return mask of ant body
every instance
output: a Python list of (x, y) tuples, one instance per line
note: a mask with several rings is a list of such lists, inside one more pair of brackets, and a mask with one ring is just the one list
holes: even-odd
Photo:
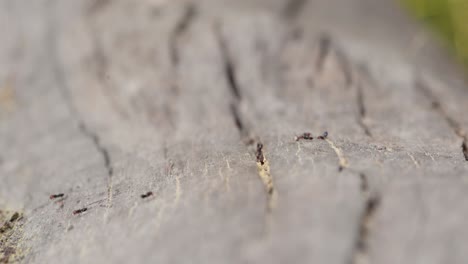
[(87, 211), (89, 209), (85, 207), (85, 208), (78, 209), (73, 211), (73, 215), (81, 214), (82, 213)]
[(50, 197), (50, 201), (51, 200), (58, 198), (60, 198), (64, 197), (64, 194), (62, 193), (58, 193), (60, 194), (54, 194), (50, 195), (49, 199)]
[(311, 133), (303, 133), (302, 135), (298, 136), (295, 137), (295, 141), (298, 141), (302, 139), (307, 140), (313, 140), (313, 136), (312, 138)]
[(147, 198), (148, 197), (153, 195), (153, 192), (149, 191), (151, 192), (147, 192), (147, 193), (141, 195), (140, 197), (143, 199)]

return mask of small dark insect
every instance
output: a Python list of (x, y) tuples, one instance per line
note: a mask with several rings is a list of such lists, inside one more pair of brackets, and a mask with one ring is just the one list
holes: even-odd
[(74, 211), (73, 210), (73, 215), (81, 214), (82, 213), (88, 210), (88, 208), (80, 208), (82, 209), (78, 209)]
[(322, 139), (323, 140), (328, 137), (328, 133), (326, 130), (322, 135), (318, 137), (318, 139)]
[(153, 195), (153, 192), (149, 191), (151, 192), (148, 192), (144, 194), (141, 195), (141, 198), (144, 199), (148, 197)]
[(264, 165), (264, 161), (263, 150), (262, 151), (263, 147), (263, 144), (259, 143), (257, 145), (257, 152), (256, 159), (257, 157), (257, 162), (261, 163), (261, 165)]
[(298, 141), (302, 139), (307, 140), (313, 140), (313, 136), (312, 138), (311, 133), (303, 133), (302, 135), (298, 136), (295, 137), (295, 140)]
[(338, 168), (338, 171), (341, 172), (343, 171), (344, 167), (340, 165)]
[(65, 195), (62, 193), (60, 193), (58, 194), (49, 195), (51, 196), (49, 197), (52, 201), (54, 199), (63, 197)]

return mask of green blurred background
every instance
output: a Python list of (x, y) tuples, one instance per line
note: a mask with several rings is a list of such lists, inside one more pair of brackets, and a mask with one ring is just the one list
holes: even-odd
[(466, 67), (468, 66), (468, 0), (400, 0), (407, 9), (419, 19), (428, 24), (445, 42), (451, 48)]

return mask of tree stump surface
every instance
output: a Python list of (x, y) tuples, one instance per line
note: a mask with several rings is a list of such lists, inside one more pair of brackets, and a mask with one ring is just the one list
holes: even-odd
[[(422, 29), (404, 15), (391, 0), (323, 1), (245, 0), (241, 1), (95, 0), (0, 0), (0, 263), (388, 263), (466, 263), (468, 256), (468, 91), (459, 70)], [(315, 139), (294, 140), (309, 131)], [(327, 130), (328, 138), (317, 138)], [(63, 197), (48, 197), (63, 192)]]

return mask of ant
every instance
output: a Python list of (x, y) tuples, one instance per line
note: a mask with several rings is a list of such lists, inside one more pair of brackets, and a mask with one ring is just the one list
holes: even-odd
[(312, 138), (311, 133), (303, 133), (302, 135), (298, 136), (295, 137), (295, 141), (298, 141), (302, 139), (307, 140), (313, 140), (313, 136)]
[(326, 130), (322, 135), (317, 138), (322, 140), (326, 139), (328, 137), (328, 133)]
[(257, 143), (257, 152), (256, 159), (257, 157), (257, 162), (261, 163), (261, 165), (264, 165), (264, 161), (263, 148), (263, 144), (261, 143)]
[(148, 197), (153, 195), (153, 192), (149, 191), (151, 192), (148, 192), (144, 194), (141, 195), (141, 198), (144, 199)]
[(73, 215), (81, 214), (82, 213), (87, 211), (89, 209), (85, 207), (85, 208), (78, 209), (73, 211)]
[(58, 193), (60, 194), (54, 194), (50, 195), (49, 199), (50, 197), (50, 201), (51, 200), (58, 198), (61, 198), (65, 195), (62, 193)]

